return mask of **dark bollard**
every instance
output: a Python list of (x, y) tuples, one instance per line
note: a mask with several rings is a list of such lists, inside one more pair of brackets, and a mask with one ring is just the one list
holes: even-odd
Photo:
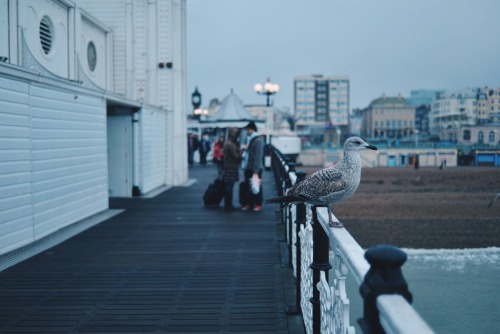
[[(290, 305), (287, 309), (287, 313), (292, 314), (302, 314), (301, 305), (301, 242), (299, 237), (299, 233), (301, 230), (301, 226), (305, 226), (307, 221), (306, 210), (306, 205), (303, 203), (298, 203), (296, 206), (296, 219), (295, 221), (296, 227), (295, 231), (296, 235), (296, 272), (297, 270), (296, 279), (296, 292), (295, 305)], [(303, 171), (299, 171), (294, 173), (297, 175), (296, 184), (302, 182), (305, 178), (307, 174)], [(289, 257), (291, 262), (292, 255), (291, 257), (291, 248), (289, 251), (290, 256)]]
[(320, 275), (321, 271), (324, 271), (328, 282), (329, 276), (329, 271), (332, 267), (329, 261), (329, 240), (328, 236), (319, 222), (317, 215), (317, 208), (315, 205), (312, 209), (313, 217), (313, 261), (310, 267), (313, 271), (313, 297), (309, 300), (312, 304), (313, 312), (312, 320), (313, 332), (315, 334), (320, 334), (321, 330), (321, 316), (320, 293), (316, 286), (320, 281)]
[(389, 245), (379, 245), (370, 249), (365, 252), (365, 257), (371, 266), (365, 277), (363, 282), (360, 287), (360, 293), (364, 300), (364, 318), (357, 320), (364, 333), (376, 334), (385, 333), (380, 323), (379, 314), (376, 304), (376, 300), (379, 295), (386, 294), (397, 294), (402, 295), (410, 304), (412, 301), (412, 296), (408, 289), (408, 286), (402, 274), (401, 268), (407, 258), (406, 253), (396, 247)]

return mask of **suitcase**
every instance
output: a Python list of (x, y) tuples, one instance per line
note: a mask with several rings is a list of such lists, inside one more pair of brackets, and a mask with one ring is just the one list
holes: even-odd
[(218, 206), (222, 199), (224, 195), (225, 187), (224, 181), (218, 178), (216, 178), (213, 183), (210, 184), (206, 190), (203, 197), (204, 205), (207, 206)]

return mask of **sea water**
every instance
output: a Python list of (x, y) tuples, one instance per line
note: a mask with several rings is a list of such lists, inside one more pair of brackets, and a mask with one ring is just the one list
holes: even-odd
[[(471, 334), (500, 333), (500, 248), (485, 248), (479, 249), (445, 250), (426, 250), (404, 249), (409, 258), (402, 268), (403, 273), (413, 297), (413, 306), (430, 327), (437, 333)], [(357, 324), (357, 319), (362, 317), (363, 308), (357, 284), (353, 279), (349, 279), (347, 283), (348, 289), (347, 293), (351, 303), (351, 325), (355, 325), (357, 333), (362, 333)]]

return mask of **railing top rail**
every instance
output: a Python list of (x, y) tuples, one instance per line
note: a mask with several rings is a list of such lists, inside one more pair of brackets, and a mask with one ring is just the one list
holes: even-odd
[[(361, 247), (349, 233), (345, 228), (333, 228), (328, 225), (328, 213), (326, 208), (318, 208), (318, 219), (329, 238), (330, 247), (333, 251), (338, 248), (343, 259), (358, 283), (362, 282), (370, 267), (364, 256), (365, 251)], [(338, 221), (336, 217), (332, 216), (334, 220)]]
[(410, 334), (430, 334), (434, 332), (408, 303), (401, 295), (392, 294), (394, 295), (380, 295), (377, 299), (377, 309), (379, 310), (380, 322), (382, 326), (387, 334), (397, 334), (401, 333)]

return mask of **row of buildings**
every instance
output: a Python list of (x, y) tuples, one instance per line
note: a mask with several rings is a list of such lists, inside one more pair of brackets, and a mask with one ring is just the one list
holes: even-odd
[(488, 87), (463, 89), (455, 91), (435, 90), (414, 90), (409, 97), (384, 95), (375, 99), (365, 109), (356, 109), (351, 112), (349, 104), (350, 82), (348, 76), (334, 76), (312, 75), (310, 76), (297, 76), (294, 80), (294, 104), (296, 127), (298, 133), (309, 138), (314, 143), (319, 144), (323, 142), (334, 143), (338, 142), (338, 137), (351, 133), (358, 134), (369, 139), (394, 141), (415, 140), (417, 136), (422, 140), (433, 140), (448, 141), (461, 145), (484, 145), (495, 146), (500, 144), (500, 89), (492, 89)]

